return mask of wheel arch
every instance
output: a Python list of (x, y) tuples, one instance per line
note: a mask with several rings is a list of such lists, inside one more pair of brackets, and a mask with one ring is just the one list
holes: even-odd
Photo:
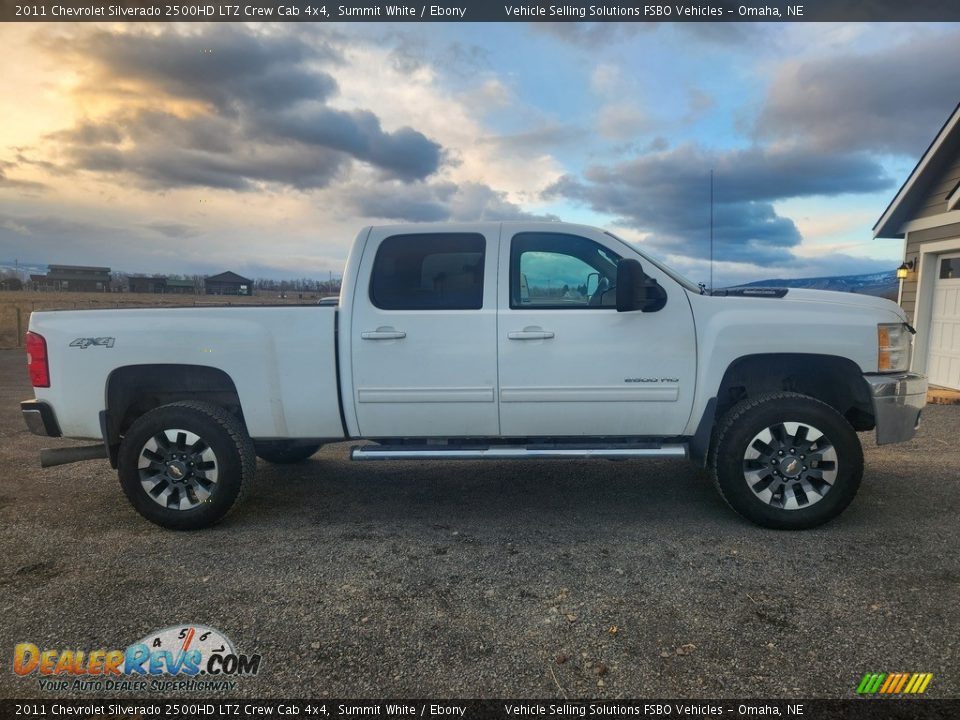
[(202, 365), (180, 364), (142, 364), (116, 368), (108, 376), (105, 389), (105, 411), (101, 413), (101, 429), (112, 467), (116, 467), (117, 455), (121, 437), (137, 418), (157, 407), (182, 400), (201, 400), (223, 408), (246, 426), (236, 385), (227, 373), (220, 369)]
[(872, 430), (876, 424), (869, 389), (859, 366), (847, 357), (818, 354), (790, 353), (770, 353), (741, 356), (729, 364), (725, 372), (716, 393), (707, 404), (691, 444), (691, 456), (697, 462), (705, 466), (712, 441), (713, 429), (728, 410), (743, 400), (769, 393), (787, 391), (812, 397), (831, 406), (844, 416), (857, 431)]

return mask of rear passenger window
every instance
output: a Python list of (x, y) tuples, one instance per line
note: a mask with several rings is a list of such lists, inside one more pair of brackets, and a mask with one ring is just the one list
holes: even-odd
[(478, 309), (482, 308), (485, 241), (483, 235), (467, 233), (415, 234), (391, 236), (380, 243), (374, 263), (370, 287), (371, 302), (380, 309), (393, 310), (449, 310)]

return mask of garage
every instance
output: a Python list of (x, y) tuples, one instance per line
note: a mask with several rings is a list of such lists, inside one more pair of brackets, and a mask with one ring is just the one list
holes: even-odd
[(930, 325), (927, 370), (931, 384), (954, 389), (960, 389), (960, 253), (938, 256), (937, 271), (933, 287), (933, 298)]
[(904, 240), (904, 256), (897, 275), (900, 280), (898, 301), (917, 332), (911, 370), (928, 375), (930, 385), (960, 391), (960, 104), (948, 118), (874, 227), (874, 238), (898, 238)]

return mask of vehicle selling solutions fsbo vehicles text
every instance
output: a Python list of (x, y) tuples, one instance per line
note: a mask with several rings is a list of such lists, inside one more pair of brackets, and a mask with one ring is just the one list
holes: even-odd
[(637, 17), (702, 17), (706, 18), (724, 16), (723, 7), (707, 5), (699, 6), (664, 5), (657, 4), (631, 7), (598, 5), (504, 5), (506, 16), (522, 18), (532, 17), (555, 18), (577, 18), (584, 19), (588, 17), (622, 18)]

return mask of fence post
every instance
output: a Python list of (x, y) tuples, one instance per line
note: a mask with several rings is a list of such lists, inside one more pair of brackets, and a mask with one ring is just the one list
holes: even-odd
[(23, 338), (22, 321), (21, 310), (19, 306), (15, 306), (16, 315), (17, 333), (17, 347), (19, 348), (22, 346)]

